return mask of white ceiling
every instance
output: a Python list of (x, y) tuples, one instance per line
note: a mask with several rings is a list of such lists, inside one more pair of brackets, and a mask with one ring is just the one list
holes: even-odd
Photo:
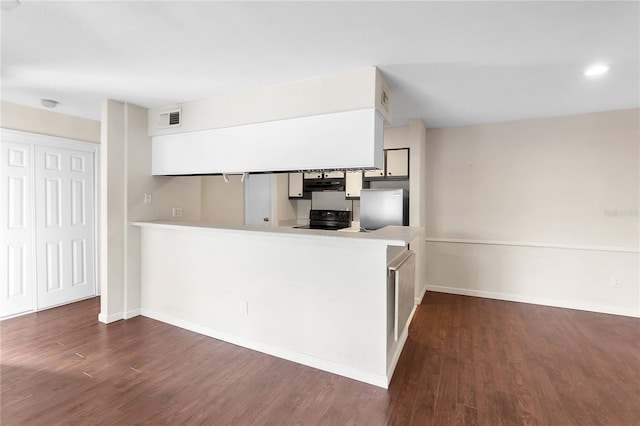
[[(226, 2), (90, 2), (23, 1), (21, 7), (2, 12), (1, 99), (38, 108), (41, 97), (59, 100), (58, 112), (100, 120), (100, 102), (108, 98), (152, 107), (244, 91), (371, 66), (379, 66), (393, 91), (394, 127), (414, 117), (422, 118), (428, 128), (455, 126), (638, 107), (640, 103), (640, 2)], [(600, 60), (614, 65), (610, 74), (590, 81), (581, 74), (587, 64)]]

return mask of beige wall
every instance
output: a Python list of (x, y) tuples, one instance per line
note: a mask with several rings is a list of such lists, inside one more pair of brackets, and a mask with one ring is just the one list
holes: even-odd
[(423, 192), (421, 190), (424, 174), (424, 162), (426, 143), (426, 131), (423, 123), (421, 119), (411, 119), (408, 126), (389, 128), (385, 128), (384, 135), (384, 149), (405, 148), (410, 148), (410, 163), (409, 167), (410, 173), (410, 216), (411, 226), (424, 226), (424, 213), (421, 208), (424, 204), (423, 197)]
[(92, 120), (68, 115), (51, 111), (16, 104), (4, 101), (2, 101), (0, 113), (0, 127), (8, 129), (16, 130), (85, 141), (96, 143), (100, 142), (101, 134), (100, 121)]
[(106, 323), (121, 319), (124, 305), (125, 271), (125, 251), (126, 241), (125, 237), (126, 209), (125, 198), (126, 194), (125, 153), (125, 117), (124, 104), (111, 101), (105, 101), (102, 108), (102, 134), (100, 203), (101, 207), (100, 218), (100, 266), (101, 309), (99, 320)]
[[(638, 265), (639, 227), (638, 213), (640, 188), (639, 164), (640, 110), (634, 109), (480, 126), (428, 130), (426, 157), (426, 224), (428, 239), (427, 279), (432, 289), (608, 312), (636, 315), (640, 313)], [(622, 288), (611, 288), (612, 276), (621, 277)]]
[[(201, 177), (151, 177), (151, 138), (147, 136), (147, 110), (134, 105), (108, 100), (103, 105), (101, 192), (101, 287), (102, 291), (100, 320), (106, 323), (138, 315), (140, 307), (140, 234), (138, 227), (130, 225), (131, 221), (142, 220), (171, 219), (173, 207), (183, 207), (183, 221), (199, 221), (201, 212)], [(152, 193), (152, 203), (144, 204), (144, 193)]]
[(615, 218), (604, 214), (609, 210), (637, 209), (639, 201), (638, 136), (638, 109), (539, 120), (428, 131), (430, 182), (434, 191), (428, 210), (428, 228), (431, 236), (440, 237), (519, 241), (534, 241), (548, 243), (638, 247), (638, 215)]
[[(410, 198), (410, 226), (424, 227), (426, 219), (425, 205), (426, 201), (426, 195), (424, 190), (425, 180), (425, 170), (426, 130), (421, 119), (411, 119), (408, 126), (392, 128), (385, 128), (384, 135), (384, 149), (405, 148), (410, 148), (409, 170), (410, 176), (409, 188)], [(426, 272), (424, 266), (426, 262), (424, 258), (426, 247), (422, 242), (414, 242), (410, 248), (416, 252), (416, 281), (415, 296), (417, 304), (421, 301), (426, 289)]]
[(229, 175), (229, 183), (225, 182), (222, 176), (202, 176), (202, 222), (221, 225), (243, 225), (244, 221), (244, 197), (243, 186), (240, 175)]
[[(202, 176), (202, 209), (201, 218), (202, 222), (220, 225), (244, 225), (244, 186), (241, 180), (241, 175), (228, 175), (229, 183), (225, 182), (222, 176)], [(282, 221), (289, 221), (296, 218), (296, 211), (292, 202), (288, 198), (288, 173), (274, 174), (272, 194), (274, 200), (273, 211), (274, 215), (273, 219), (276, 224)]]
[(296, 207), (288, 197), (288, 174), (284, 173), (274, 174), (273, 190), (272, 191), (276, 198), (275, 203), (275, 219), (279, 223), (283, 221), (292, 221), (296, 219)]

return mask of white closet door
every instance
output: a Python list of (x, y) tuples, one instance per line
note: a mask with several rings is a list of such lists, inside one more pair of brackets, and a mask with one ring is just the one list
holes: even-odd
[(37, 308), (42, 309), (95, 295), (94, 252), (94, 162), (92, 153), (64, 149), (35, 146), (35, 169), (37, 257)]
[(35, 309), (35, 299), (33, 247), (32, 160), (31, 145), (26, 144), (3, 142), (1, 146), (0, 159), (1, 163), (0, 170), (0, 223), (1, 227), (0, 262), (0, 318), (30, 311)]

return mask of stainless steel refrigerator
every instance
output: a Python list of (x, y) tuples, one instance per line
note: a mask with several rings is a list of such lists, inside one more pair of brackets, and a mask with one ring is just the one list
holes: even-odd
[(405, 189), (362, 189), (360, 197), (360, 224), (361, 230), (367, 231), (381, 228), (390, 225), (409, 226), (409, 192)]

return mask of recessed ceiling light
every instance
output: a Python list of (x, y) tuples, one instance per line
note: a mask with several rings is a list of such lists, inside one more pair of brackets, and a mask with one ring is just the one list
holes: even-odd
[(55, 108), (59, 103), (59, 102), (54, 100), (48, 99), (41, 99), (41, 102), (42, 106), (49, 108)]
[(589, 66), (584, 72), (584, 75), (588, 77), (593, 77), (602, 75), (609, 71), (611, 67), (607, 64), (601, 63), (597, 63), (599, 64), (594, 64)]

